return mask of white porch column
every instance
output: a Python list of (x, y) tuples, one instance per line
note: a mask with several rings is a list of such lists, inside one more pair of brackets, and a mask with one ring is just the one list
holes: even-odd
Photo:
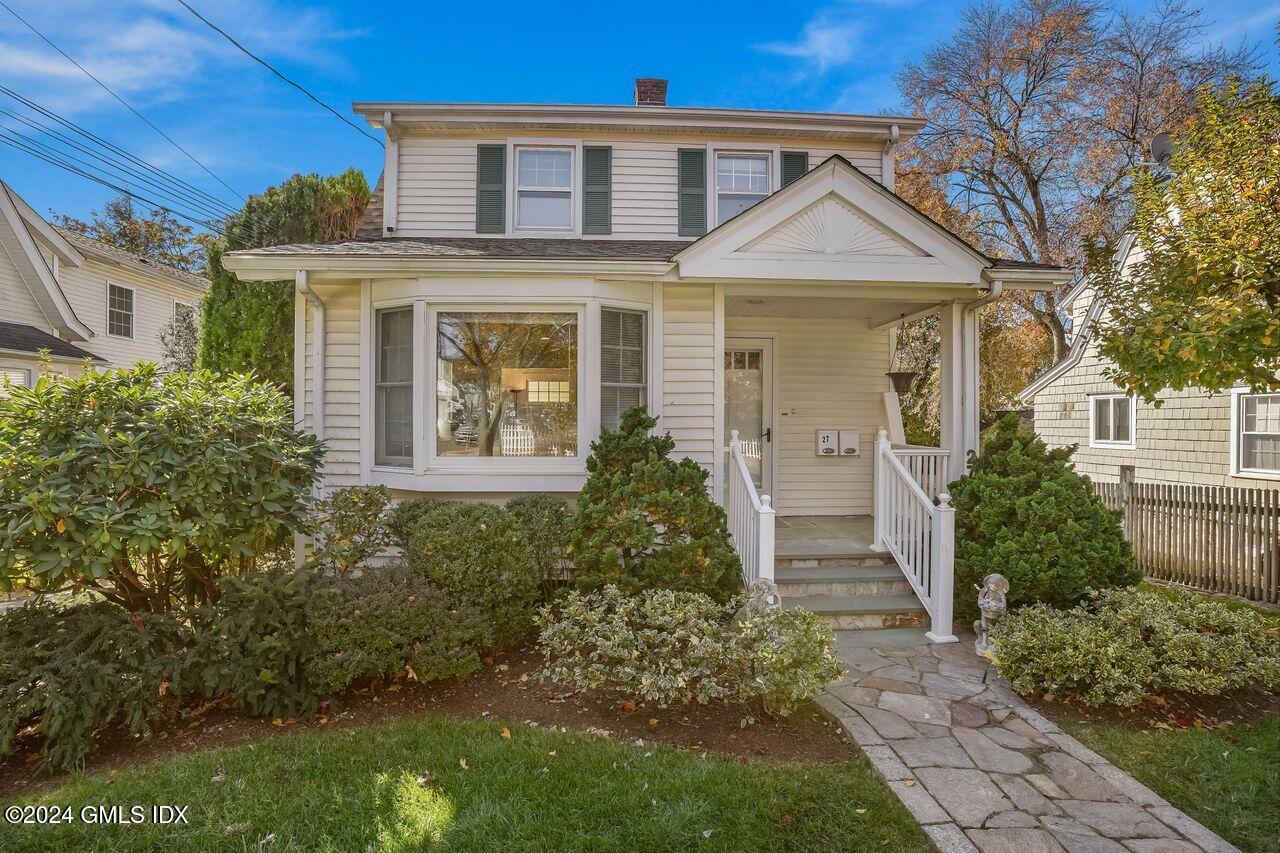
[(963, 305), (951, 301), (943, 306), (939, 314), (941, 335), (940, 364), (940, 446), (950, 451), (947, 476), (944, 482), (948, 483), (960, 476), (964, 467), (965, 436), (964, 389), (965, 383), (963, 333)]
[(958, 476), (968, 471), (969, 453), (979, 451), (980, 421), (979, 413), (980, 372), (978, 310), (967, 310), (969, 306), (957, 306), (956, 311), (961, 315), (962, 355), (962, 429), (960, 465), (953, 476)]

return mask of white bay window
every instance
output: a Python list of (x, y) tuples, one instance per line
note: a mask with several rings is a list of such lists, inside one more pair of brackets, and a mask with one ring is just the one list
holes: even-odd
[(517, 229), (536, 230), (573, 230), (573, 150), (568, 148), (518, 147), (516, 151), (515, 176), (515, 224)]

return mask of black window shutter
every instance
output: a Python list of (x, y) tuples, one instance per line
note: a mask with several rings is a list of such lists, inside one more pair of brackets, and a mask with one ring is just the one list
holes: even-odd
[(502, 144), (479, 144), (477, 148), (476, 189), (476, 233), (505, 233), (506, 228), (505, 217), (505, 162), (506, 146)]
[(785, 187), (808, 172), (808, 152), (802, 151), (781, 151), (781, 186)]
[(611, 234), (611, 146), (583, 146), (583, 234)]
[(707, 152), (705, 148), (680, 148), (678, 152), (678, 235), (683, 236), (699, 236), (707, 232), (706, 171)]

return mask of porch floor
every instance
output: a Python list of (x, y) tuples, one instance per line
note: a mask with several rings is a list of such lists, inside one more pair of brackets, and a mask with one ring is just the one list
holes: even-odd
[(871, 547), (874, 540), (874, 526), (873, 517), (869, 515), (833, 516), (807, 516), (777, 516), (775, 523), (775, 549), (778, 555), (790, 557), (833, 557), (872, 554)]

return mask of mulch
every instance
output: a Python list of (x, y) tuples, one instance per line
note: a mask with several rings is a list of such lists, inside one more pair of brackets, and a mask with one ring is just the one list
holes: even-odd
[[(770, 718), (757, 706), (724, 703), (663, 708), (593, 693), (576, 693), (541, 679), (542, 658), (533, 648), (526, 646), (486, 658), (484, 667), (466, 678), (426, 684), (410, 682), (375, 685), (352, 693), (311, 718), (279, 721), (246, 717), (219, 705), (189, 710), (183, 720), (147, 739), (132, 736), (123, 727), (113, 726), (99, 731), (86, 770), (99, 771), (132, 767), (182, 753), (243, 744), (297, 733), (366, 726), (401, 718), (438, 714), (463, 719), (492, 718), (517, 724), (584, 732), (594, 738), (640, 739), (694, 752), (733, 757), (746, 761), (846, 762), (860, 755), (855, 745), (810, 704), (787, 718)], [(57, 786), (63, 776), (39, 772), (39, 732), (20, 733), (13, 754), (0, 765), (0, 798)]]
[(1029, 704), (1060, 725), (1097, 725), (1116, 726), (1131, 730), (1176, 730), (1194, 728), (1214, 729), (1251, 724), (1262, 717), (1280, 715), (1280, 696), (1262, 690), (1243, 690), (1212, 697), (1177, 694), (1149, 698), (1134, 708), (1107, 706), (1095, 708), (1060, 701), (1051, 696), (1025, 697)]

